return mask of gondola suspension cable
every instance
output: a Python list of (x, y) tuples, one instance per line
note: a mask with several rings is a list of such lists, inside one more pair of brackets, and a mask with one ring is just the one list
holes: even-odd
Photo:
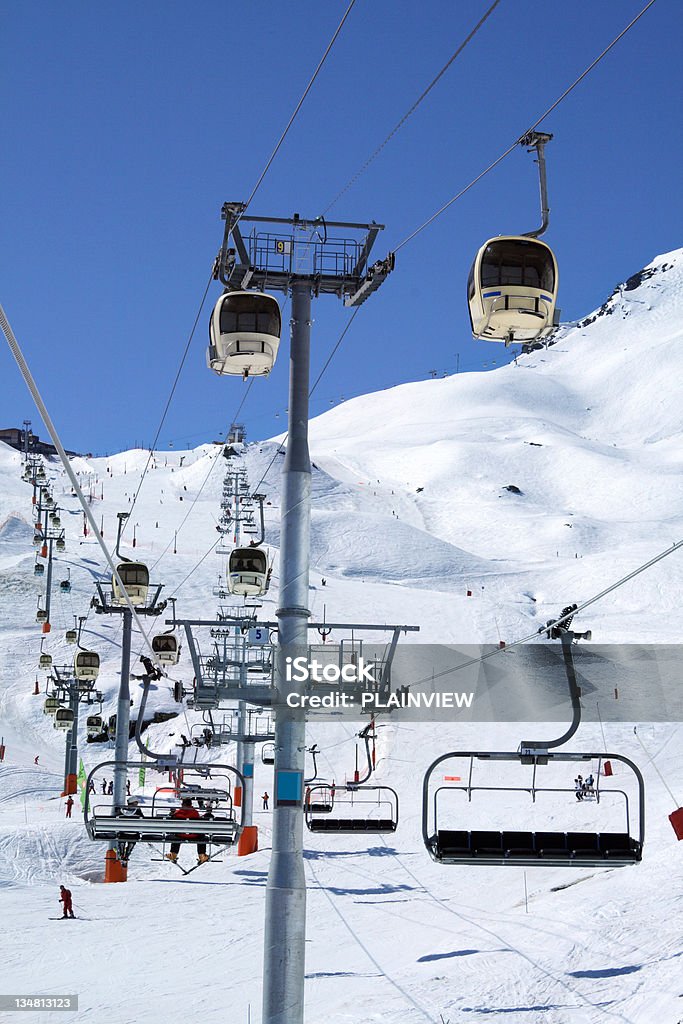
[(139, 494), (156, 451), (156, 447), (181, 375), (208, 293), (213, 277), (213, 271), (208, 281), (191, 330), (168, 398), (144, 468), (138, 485), (134, 493), (128, 518), (124, 520), (121, 532), (121, 539), (125, 533), (128, 524), (132, 519), (132, 513), (135, 507)]
[(325, 51), (292, 114), (286, 126), (248, 198), (235, 223), (237, 224), (246, 211), (261, 185), (298, 114), (329, 54), (343, 26), (355, 4), (356, 0), (351, 0)]
[(356, 182), (415, 111), (467, 45), (474, 37), (501, 1), (495, 0), (492, 4), (427, 87), (381, 143), (358, 170), (332, 200), (323, 211), (321, 216), (325, 215)]
[[(295, 108), (287, 124), (257, 181), (252, 190), (236, 222), (241, 219), (256, 194), (286, 137), (332, 48), (347, 18), (355, 4), (356, 0), (351, 0), (336, 30), (314, 72), (305, 90)], [(164, 423), (194, 336), (195, 331), (205, 303), (209, 288), (214, 277), (212, 269), (189, 337), (168, 399), (139, 484), (134, 495), (130, 511), (132, 513), (139, 493), (152, 460), (158, 439)], [(121, 536), (124, 534), (129, 519), (123, 526)]]
[(544, 112), (540, 117), (493, 162), (467, 185), (441, 207), (436, 212), (398, 244), (391, 252), (396, 253), (430, 225), (459, 199), (464, 195), (487, 174), (502, 162), (517, 146), (523, 138), (538, 127), (541, 123), (580, 83), (600, 62), (653, 5), (657, 0), (650, 0), (645, 6), (632, 20), (553, 103)]
[(637, 731), (637, 726), (634, 726), (634, 734), (641, 746), (653, 769), (659, 778), (676, 808), (682, 806), (681, 801), (678, 800), (670, 788), (663, 775), (655, 763), (654, 759), (650, 754)]

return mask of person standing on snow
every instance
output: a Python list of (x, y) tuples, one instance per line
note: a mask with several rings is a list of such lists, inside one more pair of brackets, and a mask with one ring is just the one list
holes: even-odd
[(265, 791), (262, 797), (263, 810), (266, 811), (269, 809), (269, 794)]
[(63, 903), (63, 919), (68, 918), (66, 917), (74, 918), (74, 915), (72, 903), (72, 894), (70, 890), (66, 889), (64, 885), (60, 885), (60, 891), (61, 895), (59, 901)]
[(66, 801), (65, 810), (65, 814), (66, 818), (71, 818), (72, 810), (74, 803), (73, 798), (69, 795)]

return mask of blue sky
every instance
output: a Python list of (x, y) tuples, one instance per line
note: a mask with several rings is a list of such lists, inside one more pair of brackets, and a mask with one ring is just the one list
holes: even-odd
[[(124, 2), (108, 7), (87, 3), (27, 5), (14, 0), (3, 9), (1, 213), (0, 298), (67, 448), (103, 453), (152, 442), (222, 238), (221, 204), (248, 196), (346, 8), (347, 0), (226, 3)], [(660, 0), (540, 127), (555, 134), (547, 150), (551, 216), (547, 239), (559, 257), (562, 318), (573, 319), (599, 305), (615, 285), (659, 254), (681, 245), (680, 44), (683, 10), (679, 0)], [(384, 223), (374, 254), (382, 257), (520, 136), (645, 4), (645, 0), (503, 0), (481, 30), (378, 158), (326, 216)], [(255, 215), (316, 217), (397, 123), (489, 6), (488, 0), (358, 0), (319, 77), (249, 210)], [(346, 398), (438, 372), (492, 368), (508, 358), (503, 346), (471, 340), (465, 297), (466, 272), (479, 245), (494, 234), (529, 231), (539, 222), (537, 177), (532, 158), (520, 148), (399, 253), (395, 272), (361, 311), (313, 398), (313, 414)], [(217, 438), (231, 421), (245, 391), (241, 381), (214, 377), (204, 363), (209, 313), (222, 289), (212, 284), (159, 444), (176, 448)], [(253, 440), (284, 429), (287, 367), (286, 346), (270, 379), (255, 381), (240, 416)], [(323, 297), (314, 302), (312, 375), (316, 376), (350, 315), (337, 298)], [(28, 418), (45, 434), (6, 345), (0, 351), (3, 428)]]

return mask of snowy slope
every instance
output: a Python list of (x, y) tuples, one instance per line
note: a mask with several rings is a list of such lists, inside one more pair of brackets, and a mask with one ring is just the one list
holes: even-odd
[[(584, 601), (682, 536), (680, 399), (683, 256), (677, 251), (658, 258), (585, 320), (562, 330), (555, 343), (496, 371), (411, 384), (347, 402), (312, 423), (313, 517), (310, 607), (317, 618), (417, 623), (420, 642), (492, 642), (527, 635), (569, 601)], [(390, 839), (307, 836), (308, 909), (307, 1024), (411, 1024), (423, 1021), (480, 1024), (499, 1018), (510, 1024), (675, 1023), (682, 1015), (680, 895), (672, 880), (682, 856), (666, 816), (682, 798), (681, 727), (607, 725), (604, 743), (639, 762), (648, 786), (646, 856), (639, 867), (615, 869), (440, 868), (429, 860), (420, 837), (420, 786), (425, 767), (447, 748), (516, 749), (523, 725), (382, 725), (377, 778), (397, 788), (401, 802), (401, 825)], [(248, 858), (226, 857), (187, 878), (138, 847), (126, 886), (99, 886), (104, 848), (88, 841), (79, 819), (64, 821), (60, 793), (64, 741), (42, 714), (42, 697), (33, 697), (40, 640), (34, 612), (43, 581), (34, 577), (30, 488), (20, 480), (20, 455), (0, 444), (0, 626), (2, 633), (0, 720), (8, 755), (0, 768), (0, 886), (4, 921), (2, 949), (7, 991), (81, 992), (78, 1020), (141, 1021), (259, 1022), (264, 888), (268, 865), (269, 813), (257, 812), (262, 851)], [(141, 490), (123, 548), (144, 559), (182, 617), (214, 615), (218, 601), (211, 592), (226, 562), (212, 553), (226, 463), (219, 447), (207, 445), (190, 452), (157, 453)], [(87, 610), (96, 580), (106, 578), (103, 560), (57, 461), (48, 466), (69, 539), (55, 578), (70, 567), (73, 591), (55, 598), (53, 629), (45, 644), (57, 662), (73, 655), (62, 637), (74, 614), (88, 615), (83, 638), (101, 654), (105, 715), (115, 710), (121, 625)], [(576, 624), (602, 642), (677, 642), (683, 556), (676, 553), (592, 607)], [(148, 455), (139, 451), (74, 462), (108, 543), (114, 543), (117, 511), (129, 509)], [(267, 539), (275, 558), (275, 585), (264, 601), (263, 616), (273, 617), (276, 606), (280, 458), (275, 440), (247, 446), (242, 456), (252, 487), (267, 492)], [(348, 725), (311, 723), (308, 737), (322, 748), (324, 774), (341, 780), (354, 769), (354, 730)], [(147, 732), (153, 747), (168, 750), (200, 716), (190, 711)], [(58, 883), (70, 884), (82, 921), (54, 923)], [(604, 749), (600, 727), (582, 725), (573, 749)], [(150, 700), (150, 710), (174, 711), (170, 680), (162, 680)], [(551, 817), (577, 827), (585, 808), (559, 805)], [(88, 768), (112, 750), (83, 744)], [(272, 789), (270, 769), (257, 767), (256, 792)], [(170, 676), (191, 683), (192, 668), (186, 656)], [(513, 806), (501, 796), (495, 811), (503, 816)]]

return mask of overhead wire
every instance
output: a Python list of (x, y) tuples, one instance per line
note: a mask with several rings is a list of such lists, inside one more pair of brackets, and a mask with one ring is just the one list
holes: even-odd
[(385, 138), (348, 182), (337, 194), (323, 211), (323, 217), (357, 181), (390, 141), (398, 132), (439, 81), (448, 69), (474, 37), (502, 0), (495, 0), (442, 68)]
[(526, 135), (537, 128), (541, 123), (579, 84), (600, 62), (654, 4), (657, 0), (648, 0), (647, 4), (572, 83), (513, 143), (467, 185), (443, 205), (431, 216), (392, 249), (393, 254), (397, 252), (430, 225), (443, 213), (508, 156)]

